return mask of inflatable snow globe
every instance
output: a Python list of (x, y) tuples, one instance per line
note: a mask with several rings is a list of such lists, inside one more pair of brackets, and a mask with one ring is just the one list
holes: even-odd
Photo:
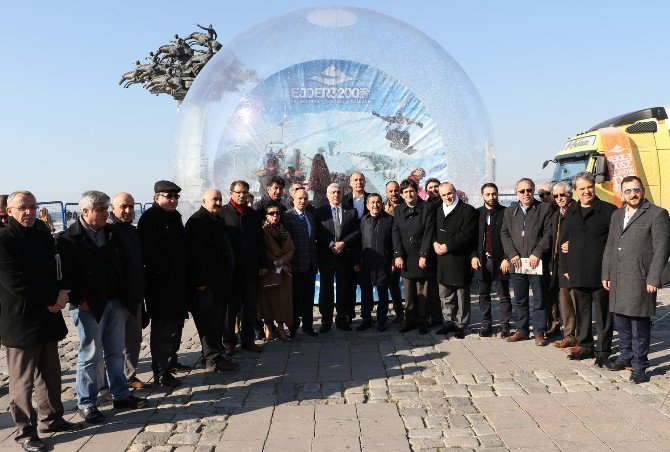
[(183, 189), (181, 210), (185, 213), (196, 209), (203, 189), (214, 186), (221, 189), (226, 199), (232, 181), (242, 179), (249, 182), (253, 195), (262, 195), (269, 176), (280, 175), (289, 183), (298, 182), (306, 186), (313, 204), (324, 204), (326, 185), (340, 181), (346, 193), (350, 172), (360, 170), (367, 178), (366, 191), (383, 193), (388, 180), (400, 181), (412, 175), (422, 187), (429, 176), (452, 182), (476, 204), (480, 201), (480, 185), (495, 178), (495, 156), (491, 128), (486, 110), (474, 86), (456, 61), (438, 44), (413, 26), (366, 8), (318, 6), (298, 10), (264, 21), (225, 44), (198, 75), (180, 107), (176, 133), (176, 181)]

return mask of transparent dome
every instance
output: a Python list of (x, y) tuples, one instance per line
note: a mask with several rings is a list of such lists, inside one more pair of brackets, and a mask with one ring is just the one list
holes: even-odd
[(340, 6), (305, 8), (267, 20), (238, 36), (220, 50), (198, 75), (180, 107), (176, 135), (176, 181), (184, 189), (180, 211), (192, 210), (198, 205), (202, 189), (212, 186), (220, 188), (226, 197), (231, 182), (240, 178), (248, 181), (254, 194), (263, 193), (263, 181), (274, 172), (290, 180), (303, 182), (316, 205), (324, 201), (325, 185), (333, 181), (348, 182), (348, 175), (355, 170), (362, 172), (367, 178), (367, 191), (383, 193), (386, 181), (394, 179), (400, 181), (413, 173), (420, 177), (423, 169), (422, 187), (428, 177), (451, 182), (468, 195), (471, 203), (478, 203), (480, 184), (494, 179), (495, 156), (489, 118), (474, 85), (453, 58), (434, 41), (413, 26), (371, 10)]

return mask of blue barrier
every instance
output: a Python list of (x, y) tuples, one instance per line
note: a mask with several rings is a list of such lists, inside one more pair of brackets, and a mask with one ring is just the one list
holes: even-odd
[[(50, 228), (52, 233), (64, 231), (66, 222), (63, 203), (60, 201), (47, 201), (37, 203), (38, 207), (38, 211), (37, 214), (38, 218), (45, 222)], [(46, 208), (46, 211), (42, 210)]]

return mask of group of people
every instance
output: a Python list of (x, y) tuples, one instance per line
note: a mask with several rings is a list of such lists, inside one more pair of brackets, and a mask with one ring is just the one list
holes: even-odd
[[(15, 439), (28, 451), (45, 450), (37, 432), (72, 431), (83, 425), (63, 420), (58, 344), (67, 331), (61, 311), (67, 307), (80, 340), (76, 374), (76, 393), (80, 416), (91, 424), (105, 421), (96, 404), (101, 388), (108, 387), (115, 409), (144, 408), (148, 402), (128, 390), (149, 386), (136, 376), (143, 329), (150, 325), (151, 366), (156, 386), (176, 387), (181, 383), (174, 375), (191, 369), (177, 361), (184, 322), (191, 313), (200, 338), (203, 363), (211, 371), (231, 371), (238, 366), (232, 358), (238, 349), (262, 353), (258, 340), (295, 340), (299, 330), (310, 336), (329, 333), (332, 327), (352, 331), (357, 285), (361, 294), (361, 320), (354, 329), (386, 331), (391, 302), (401, 334), (416, 329), (421, 335), (438, 326), (436, 333), (464, 338), (470, 331), (470, 293), (473, 277), (478, 281), (479, 308), (484, 318), (478, 334), (483, 337), (493, 336), (492, 291), (498, 294), (501, 315), (499, 335), (509, 343), (530, 339), (531, 326), (535, 345), (546, 346), (550, 337), (561, 334), (552, 345), (569, 350), (569, 359), (596, 358), (595, 365), (615, 370), (632, 368), (631, 381), (644, 382), (657, 289), (661, 288), (661, 274), (670, 254), (670, 222), (667, 211), (648, 202), (640, 178), (628, 176), (621, 183), (622, 208), (597, 199), (593, 175), (580, 172), (573, 182), (539, 187), (537, 201), (534, 181), (523, 177), (514, 185), (519, 201), (507, 209), (498, 202), (498, 188), (491, 182), (480, 187), (484, 205), (476, 209), (465, 201), (452, 183), (428, 178), (423, 201), (416, 178), (387, 182), (384, 194), (366, 192), (365, 175), (357, 171), (350, 175), (348, 190), (334, 182), (325, 187), (326, 202), (315, 207), (301, 181), (291, 181), (285, 198), (286, 181), (277, 174), (267, 179), (264, 196), (250, 206), (248, 182), (239, 179), (230, 185), (228, 203), (219, 189), (204, 190), (200, 208), (184, 223), (178, 209), (181, 188), (165, 180), (154, 183), (154, 203), (133, 226), (135, 200), (127, 192), (110, 197), (100, 191), (87, 191), (79, 198), (80, 217), (54, 240), (49, 227), (37, 218), (37, 200), (29, 191), (17, 191), (0, 201), (0, 335), (7, 351), (12, 415), (19, 429)], [(317, 272), (320, 278), (318, 303), (322, 323), (316, 332), (313, 309)], [(610, 359), (613, 329), (618, 330), (620, 355)], [(592, 316), (596, 319), (597, 341), (591, 333)], [(34, 389), (38, 414), (30, 397)]]

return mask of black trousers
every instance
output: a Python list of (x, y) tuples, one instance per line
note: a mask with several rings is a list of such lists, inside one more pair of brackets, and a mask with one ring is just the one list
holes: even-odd
[(397, 270), (391, 274), (389, 289), (393, 306), (394, 312), (396, 316), (404, 315), (403, 299), (400, 287), (400, 272), (401, 271)]
[(496, 290), (500, 303), (501, 321), (501, 327), (503, 331), (509, 331), (510, 327), (509, 325), (511, 317), (512, 309), (509, 279), (493, 281), (492, 266), (493, 260), (487, 259), (482, 265), (481, 274), (484, 279), (478, 280), (479, 296), (479, 307), (480, 311), (483, 316), (483, 326), (491, 326), (493, 322), (492, 316), (491, 291), (495, 282)]
[(290, 329), (295, 333), (300, 325), (300, 321), (302, 318), (302, 327), (303, 331), (309, 330), (313, 330), (313, 314), (316, 271), (298, 272), (294, 271), (292, 274), (293, 320), (293, 324)]
[(428, 319), (428, 301), (432, 293), (433, 287), (427, 278), (419, 279), (411, 279), (403, 278), (403, 283), (405, 291), (406, 309), (405, 316), (407, 325), (417, 325), (426, 324)]
[(592, 349), (594, 348), (594, 340), (591, 327), (592, 319), (592, 305), (596, 321), (597, 339), (595, 343), (595, 351), (596, 355), (604, 355), (609, 356), (611, 352), (613, 333), (613, 317), (609, 309), (609, 292), (602, 287), (598, 288), (573, 288), (573, 292), (575, 303), (576, 329), (576, 339), (579, 346)]
[(360, 279), (360, 271), (352, 271), (351, 294), (351, 298), (352, 302), (349, 308), (349, 312), (348, 316), (350, 320), (354, 319), (356, 317), (355, 308), (357, 300), (356, 293), (357, 287), (362, 287)]
[[(347, 323), (347, 318), (350, 314), (353, 301), (352, 296), (351, 287), (354, 275), (353, 266), (349, 259), (342, 259), (337, 258), (321, 263), (319, 272), (320, 274), (319, 311), (322, 317), (322, 325), (332, 325), (334, 308), (336, 307), (337, 311), (335, 320), (337, 325), (343, 325)], [(335, 295), (335, 279), (336, 277), (337, 288)]]
[(150, 347), (152, 358), (152, 369), (155, 376), (159, 377), (170, 372), (170, 368), (177, 362), (177, 353), (180, 347), (181, 340), (184, 323), (184, 319), (174, 320), (151, 319)]
[(223, 341), (225, 345), (235, 345), (239, 342), (235, 332), (235, 327), (236, 317), (240, 315), (240, 297), (231, 297), (226, 307), (224, 317)]
[(211, 366), (221, 359), (223, 353), (225, 353), (222, 341), (223, 331), (225, 319), (226, 305), (220, 300), (216, 300), (214, 304), (208, 309), (204, 311), (193, 311), (192, 316), (201, 342), (202, 352), (206, 365)]
[(428, 283), (430, 287), (429, 297), (427, 301), (428, 305), (427, 307), (428, 313), (431, 319), (431, 323), (440, 325), (444, 323), (444, 317), (442, 307), (442, 300), (440, 296), (440, 291), (436, 276), (428, 278)]

